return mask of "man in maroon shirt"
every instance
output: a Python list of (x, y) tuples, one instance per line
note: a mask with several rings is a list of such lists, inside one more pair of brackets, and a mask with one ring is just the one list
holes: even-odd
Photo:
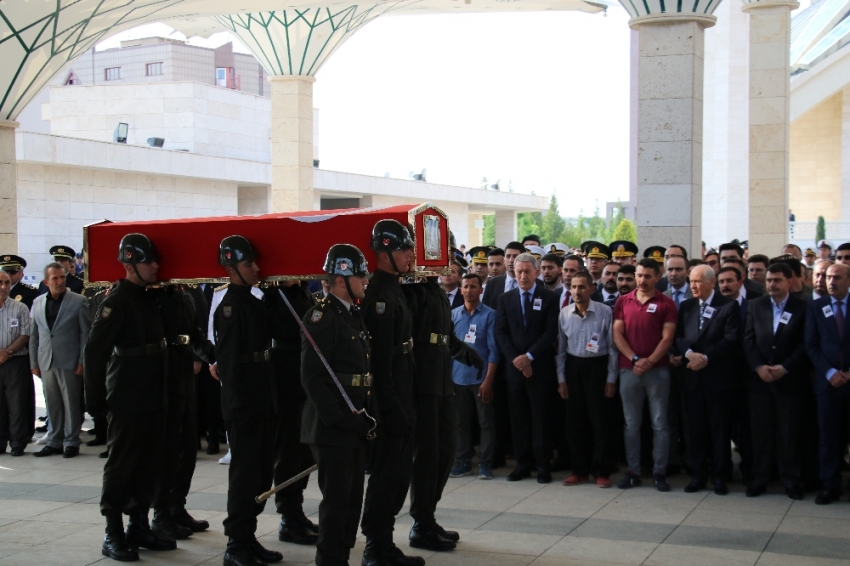
[(669, 491), (670, 487), (666, 480), (666, 469), (669, 452), (669, 432), (667, 418), (670, 381), (668, 351), (674, 341), (677, 317), (676, 303), (654, 288), (660, 276), (659, 262), (644, 258), (638, 264), (636, 270), (637, 287), (635, 291), (621, 297), (614, 307), (613, 338), (619, 353), (620, 392), (625, 416), (625, 445), (629, 471), (617, 486), (624, 489), (640, 485), (640, 432), (644, 399), (648, 397), (653, 431), (654, 484), (659, 491)]

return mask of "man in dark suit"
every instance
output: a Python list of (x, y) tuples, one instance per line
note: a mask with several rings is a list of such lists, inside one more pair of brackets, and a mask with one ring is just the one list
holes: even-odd
[(556, 393), (555, 350), (558, 328), (559, 296), (538, 283), (537, 278), (539, 272), (536, 260), (529, 254), (520, 254), (515, 261), (514, 267), (518, 288), (503, 294), (499, 300), (496, 324), (496, 339), (505, 361), (513, 439), (517, 467), (508, 477), (508, 481), (517, 481), (529, 476), (536, 461), (538, 483), (549, 483), (551, 479), (550, 467), (552, 435), (550, 418), (551, 396)]
[(603, 266), (602, 277), (602, 288), (597, 290), (591, 295), (590, 300), (601, 303), (613, 308), (619, 295), (617, 283), (617, 275), (621, 266), (619, 263), (612, 261)]
[(450, 304), (450, 308), (453, 309), (464, 304), (463, 298), (460, 292), (460, 281), (465, 273), (464, 265), (458, 260), (453, 260), (450, 266), (450, 274), (446, 275), (440, 276), (440, 284), (443, 290), (446, 294)]
[(780, 477), (786, 488), (786, 493), (793, 499), (802, 499), (803, 493), (800, 481), (801, 460), (799, 447), (800, 419), (803, 395), (808, 387), (808, 361), (805, 350), (804, 339), (806, 312), (805, 302), (789, 294), (791, 270), (785, 263), (770, 265), (766, 276), (768, 296), (750, 301), (744, 337), (744, 353), (751, 373), (747, 380), (753, 443), (753, 482), (746, 492), (747, 497), (756, 497), (765, 492), (774, 460), (778, 461)]
[(711, 455), (711, 474), (714, 479), (714, 492), (720, 496), (729, 493), (724, 478), (724, 468), (730, 456), (732, 410), (734, 406), (734, 393), (738, 385), (737, 375), (732, 364), (739, 339), (739, 308), (737, 302), (714, 291), (715, 273), (710, 267), (701, 265), (691, 270), (690, 285), (694, 297), (683, 302), (679, 310), (674, 353), (686, 367), (684, 373), (683, 394), (693, 477), (685, 492), (692, 493), (706, 487), (708, 459)]
[(850, 423), (850, 344), (850, 327), (847, 323), (849, 313), (847, 308), (850, 285), (850, 267), (837, 263), (827, 269), (827, 288), (830, 296), (812, 301), (809, 305), (805, 337), (806, 350), (814, 365), (814, 390), (817, 398), (818, 422), (820, 431), (819, 452), (820, 474), (823, 490), (816, 498), (816, 504), (829, 504), (841, 496), (841, 484), (840, 465), (843, 454), (842, 440), (846, 437), (841, 425)]
[[(673, 257), (680, 257), (684, 260), (686, 267), (688, 262), (688, 257), (686, 249), (679, 245), (673, 244), (668, 248), (664, 248), (660, 246), (655, 246), (646, 250), (644, 257), (649, 257), (658, 258), (651, 253), (648, 256), (646, 252), (652, 252), (657, 249), (663, 257), (664, 269), (663, 270), (665, 273), (659, 280), (655, 287), (662, 293), (674, 287), (678, 288), (685, 287), (681, 290), (687, 290), (687, 269), (685, 269), (684, 283), (679, 283), (671, 284), (667, 271), (669, 260)], [(676, 298), (671, 295), (671, 298)]]
[(514, 269), (514, 262), (517, 256), (525, 251), (525, 247), (519, 242), (513, 241), (506, 245), (504, 251), (504, 262), (507, 273), (489, 279), (482, 298), (482, 302), (487, 306), (496, 310), (499, 298), (503, 293), (511, 290), (517, 288)]

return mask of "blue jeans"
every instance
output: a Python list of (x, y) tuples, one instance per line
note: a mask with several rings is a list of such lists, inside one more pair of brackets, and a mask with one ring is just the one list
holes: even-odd
[(653, 431), (653, 445), (654, 473), (665, 474), (669, 455), (669, 430), (667, 418), (670, 387), (670, 375), (668, 367), (657, 367), (639, 376), (629, 369), (620, 369), (619, 374), (621, 396), (626, 424), (624, 433), (626, 454), (629, 468), (634, 474), (641, 475), (640, 455), (641, 451), (641, 437), (640, 432), (642, 421), (644, 399), (648, 397)]

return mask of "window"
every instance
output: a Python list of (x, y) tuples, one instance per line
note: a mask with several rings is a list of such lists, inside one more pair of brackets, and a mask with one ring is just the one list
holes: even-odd
[(120, 80), (122, 78), (121, 71), (121, 67), (115, 67), (113, 68), (108, 68), (104, 69), (104, 77), (106, 81)]
[(82, 83), (81, 82), (77, 76), (72, 72), (70, 72), (64, 84), (67, 86), (79, 85)]
[(155, 63), (150, 63), (146, 64), (146, 76), (154, 76), (163, 75), (163, 62), (157, 62)]

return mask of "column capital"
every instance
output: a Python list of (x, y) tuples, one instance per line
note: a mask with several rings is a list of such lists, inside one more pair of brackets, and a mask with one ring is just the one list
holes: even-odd
[(316, 78), (312, 76), (298, 75), (271, 75), (266, 78), (271, 82), (301, 81), (309, 82), (311, 83), (316, 81)]
[(742, 0), (743, 5), (742, 10), (746, 12), (760, 8), (767, 8), (780, 7), (784, 6), (789, 8), (789, 11), (799, 8), (800, 4), (793, 0)]
[(629, 27), (638, 31), (641, 25), (658, 25), (687, 22), (696, 22), (704, 29), (712, 27), (716, 24), (717, 17), (709, 14), (685, 13), (661, 13), (657, 14), (647, 14), (634, 17), (629, 20)]
[(15, 121), (5, 120), (0, 120), (0, 128), (17, 129), (20, 125), (20, 123)]

